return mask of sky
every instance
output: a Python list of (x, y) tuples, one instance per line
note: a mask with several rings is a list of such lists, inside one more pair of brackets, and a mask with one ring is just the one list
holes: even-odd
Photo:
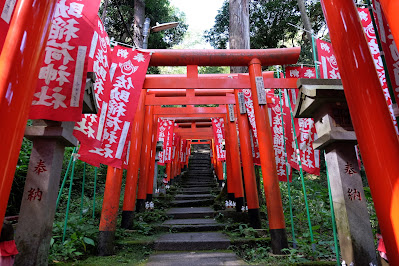
[(224, 0), (199, 0), (201, 1), (193, 0), (170, 0), (171, 5), (177, 8), (186, 15), (186, 23), (189, 25), (188, 30), (182, 43), (174, 48), (183, 49), (213, 49), (210, 44), (206, 42), (203, 38), (203, 32), (213, 27), (218, 10), (222, 7)]
[(186, 22), (189, 26), (188, 31), (196, 32), (201, 31), (201, 32), (205, 30), (210, 29), (214, 25), (215, 19), (216, 14), (217, 16), (217, 12), (222, 6), (224, 0), (170, 0), (170, 3), (186, 14)]

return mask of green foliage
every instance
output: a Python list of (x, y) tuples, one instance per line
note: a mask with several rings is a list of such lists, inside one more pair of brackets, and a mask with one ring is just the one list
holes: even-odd
[[(260, 1), (252, 0), (250, 3), (250, 44), (252, 49), (259, 49), (283, 47), (298, 45), (302, 46), (301, 63), (308, 63), (312, 62), (310, 42), (306, 41), (306, 34), (298, 35), (298, 29), (290, 24), (302, 27), (300, 14), (296, 1), (286, 0), (278, 0)], [(229, 1), (225, 1), (222, 7), (215, 18), (215, 23), (212, 29), (205, 32), (204, 37), (214, 48), (221, 49), (226, 49), (229, 38)], [(314, 31), (318, 33), (325, 25), (320, 3), (315, 1), (306, 1), (308, 14)]]
[[(184, 34), (189, 26), (185, 22), (185, 15), (172, 6), (170, 4), (169, 0), (145, 0), (145, 16), (151, 19), (150, 27), (154, 27), (157, 23), (176, 22), (181, 23), (175, 28), (150, 34), (148, 44), (149, 42), (149, 48), (156, 49), (165, 49), (177, 44), (182, 41)], [(132, 35), (133, 33), (134, 11), (134, 0), (109, 0), (105, 22), (105, 26), (110, 38), (114, 38), (116, 41), (133, 45)], [(118, 11), (118, 7), (123, 17), (123, 21)], [(124, 24), (126, 24), (129, 30), (128, 33)]]
[(78, 214), (71, 213), (69, 217), (66, 236), (67, 236), (66, 240), (62, 243), (62, 239), (64, 224), (63, 220), (58, 221), (53, 223), (53, 237), (51, 240), (51, 245), (49, 259), (52, 261), (61, 261), (72, 260), (95, 253), (95, 243), (94, 239), (96, 239), (98, 232), (98, 224), (89, 218), (80, 218)]

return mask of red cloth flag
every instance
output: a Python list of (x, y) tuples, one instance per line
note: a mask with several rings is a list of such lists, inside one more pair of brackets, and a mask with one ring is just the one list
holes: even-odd
[(104, 132), (101, 147), (94, 147), (87, 152), (86, 155), (106, 165), (121, 168), (127, 153), (127, 145), (129, 137), (130, 126), (135, 114), (139, 97), (144, 81), (150, 58), (150, 54), (136, 50), (128, 49), (120, 46), (116, 46), (113, 51), (112, 62), (110, 69), (112, 84), (112, 88), (110, 92), (110, 97)]
[[(292, 168), (299, 170), (299, 159), (301, 159), (302, 169), (308, 173), (318, 175), (320, 174), (320, 162), (319, 151), (313, 149), (313, 142), (317, 137), (315, 126), (312, 118), (294, 118), (295, 131), (297, 135), (297, 139), (299, 151), (299, 158), (298, 157), (298, 151), (296, 150), (296, 146), (292, 124), (287, 94), (289, 93), (292, 109), (293, 110), (297, 100), (298, 89), (292, 89), (290, 90), (285, 90), (282, 96), (284, 117), (284, 127), (286, 139), (286, 148), (288, 160)], [(316, 77), (314, 68), (306, 67), (286, 67), (286, 74), (287, 78), (314, 78)]]
[(30, 119), (45, 119), (59, 121), (79, 121), (81, 118), (83, 102), (83, 98), (86, 81), (88, 58), (93, 30), (92, 24), (99, 8), (100, 0), (58, 0), (45, 51), (44, 63), (40, 69), (38, 82), (36, 91), (34, 95), (30, 112)]
[(214, 135), (216, 151), (217, 159), (219, 161), (225, 161), (226, 159), (226, 152), (223, 148), (223, 143), (225, 139), (224, 124), (224, 119), (222, 118), (212, 118), (212, 126)]
[(165, 152), (164, 157), (165, 155), (165, 163), (171, 163), (173, 156), (172, 158), (173, 148), (172, 150), (173, 144), (173, 139), (174, 125), (175, 127), (174, 121), (170, 120), (167, 120), (168, 125), (167, 126), (165, 137)]
[(368, 9), (364, 8), (358, 8), (359, 15), (365, 34), (376, 68), (380, 81), (380, 82), (388, 107), (392, 119), (397, 133), (399, 136), (399, 132), (396, 118), (394, 112), (392, 102), (386, 80), (385, 71), (380, 53), (380, 52), (372, 22)]
[(275, 154), (276, 166), (277, 174), (280, 181), (287, 182), (287, 165), (288, 167), (288, 173), (290, 182), (292, 182), (292, 173), (291, 168), (286, 157), (286, 153), (284, 147), (284, 140), (283, 129), (280, 104), (279, 97), (272, 97), (272, 103), (268, 104), (269, 114), (271, 117), (270, 121), (270, 125), (272, 130), (273, 146)]
[(166, 145), (165, 137), (166, 137), (168, 125), (168, 121), (166, 119), (164, 120), (160, 118), (158, 118), (157, 135), (157, 141), (159, 141), (163, 142), (163, 150), (158, 153), (159, 162), (157, 163), (160, 165), (164, 165), (165, 163)]
[(244, 95), (245, 100), (245, 104), (250, 125), (252, 134), (253, 156), (253, 160), (255, 165), (260, 165), (260, 156), (259, 149), (257, 132), (256, 123), (253, 104), (252, 95), (251, 89), (243, 89), (242, 91)]
[(339, 72), (337, 63), (336, 58), (334, 54), (332, 44), (328, 42), (320, 40), (321, 39), (316, 39), (317, 50), (318, 56), (318, 60), (320, 61), (321, 65), (320, 71), (322, 80), (323, 79), (340, 79), (341, 77)]
[[(95, 95), (98, 108), (98, 114), (89, 114), (81, 115), (81, 120), (75, 124), (74, 132), (72, 132), (82, 145), (88, 145), (88, 147), (82, 147), (81, 151), (86, 149), (86, 153), (90, 147), (101, 147), (109, 101), (111, 85), (109, 63), (111, 56), (111, 50), (108, 36), (99, 17), (97, 17), (96, 22), (95, 29), (92, 35), (91, 45), (89, 54), (88, 71), (93, 71), (96, 75), (96, 81), (94, 85)], [(91, 162), (94, 165), (99, 165), (99, 163)], [(82, 156), (80, 159), (85, 160)]]
[[(181, 139), (180, 152), (181, 156), (180, 158), (180, 162), (184, 164), (185, 162), (186, 164), (187, 148), (187, 140), (185, 139)], [(212, 154), (212, 149), (211, 152)]]
[(17, 3), (17, 0), (0, 0), (0, 54), (1, 52), (8, 32), (12, 17), (13, 14)]
[(395, 96), (396, 102), (399, 102), (399, 53), (388, 23), (382, 9), (380, 4), (380, 0), (373, 0), (373, 4), (375, 12), (374, 15), (378, 29), (380, 37), (382, 47), (384, 52), (388, 70), (391, 82)]

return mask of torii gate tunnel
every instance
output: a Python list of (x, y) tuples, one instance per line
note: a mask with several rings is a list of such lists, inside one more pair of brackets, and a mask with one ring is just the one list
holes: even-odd
[[(187, 139), (212, 139), (209, 129), (209, 120), (200, 120), (211, 117), (226, 117), (227, 113), (224, 105), (237, 103), (237, 88), (251, 88), (253, 97), (267, 207), (273, 250), (277, 252), (286, 245), (285, 226), (272, 146), (271, 135), (266, 107), (259, 104), (256, 89), (256, 77), (262, 76), (261, 66), (293, 64), (298, 60), (300, 48), (263, 50), (152, 50), (151, 66), (187, 66), (187, 76), (148, 76), (139, 100), (138, 110), (133, 125), (131, 148), (123, 211), (125, 221), (135, 207), (136, 185), (138, 181), (139, 190), (138, 203), (150, 194), (152, 165), (150, 161), (154, 158), (155, 143), (152, 138), (157, 117), (181, 119), (180, 134)], [(360, 147), (382, 233), (386, 244), (390, 264), (399, 266), (399, 145), (374, 66), (353, 1), (343, 0), (321, 0), (336, 55), (352, 120)], [(45, 46), (55, 7), (56, 0), (19, 0), (0, 58), (0, 137), (4, 149), (0, 156), (0, 227), (3, 220), (25, 127)], [(116, 213), (114, 206), (118, 204), (122, 171), (109, 167), (100, 228), (105, 239), (115, 229)], [(248, 205), (254, 218), (259, 207), (255, 194), (254, 175), (251, 161), (248, 131), (248, 121), (237, 111), (242, 159)], [(235, 125), (226, 119), (227, 172), (230, 178), (230, 191), (238, 200), (244, 196), (239, 169), (239, 159)], [(216, 76), (198, 76), (197, 66), (249, 66), (249, 75)], [(399, 31), (396, 12), (397, 1), (381, 0), (381, 4), (390, 23), (394, 39), (399, 43)], [(268, 88), (296, 88), (295, 80), (275, 79), (264, 77), (264, 85)], [(160, 108), (162, 104), (194, 105), (199, 104), (220, 104), (214, 109), (187, 107), (183, 110)], [(180, 168), (177, 162), (168, 165), (169, 177), (174, 177)], [(145, 178), (137, 180), (138, 168)], [(215, 163), (218, 173), (221, 166)], [(191, 123), (191, 127), (186, 130), (187, 123)]]

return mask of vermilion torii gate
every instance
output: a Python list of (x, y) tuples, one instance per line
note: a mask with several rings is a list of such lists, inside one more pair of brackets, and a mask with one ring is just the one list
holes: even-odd
[[(227, 184), (229, 195), (235, 198), (240, 208), (243, 202), (244, 194), (242, 179), (240, 157), (235, 120), (227, 117), (227, 104), (236, 104), (238, 89), (252, 89), (261, 163), (273, 252), (278, 253), (287, 246), (284, 217), (276, 169), (274, 153), (266, 101), (265, 88), (296, 88), (296, 79), (274, 79), (271, 73), (261, 73), (261, 66), (292, 64), (296, 62), (300, 52), (300, 48), (284, 48), (286, 49), (251, 50), (152, 50), (151, 66), (187, 66), (187, 76), (147, 75), (133, 126), (129, 163), (124, 200), (122, 222), (123, 227), (130, 227), (133, 219), (134, 209), (139, 210), (143, 207), (145, 200), (152, 196), (153, 177), (156, 140), (156, 127), (157, 117), (189, 117), (186, 121), (194, 124), (198, 118), (222, 117), (225, 119)], [(249, 213), (253, 227), (260, 228), (259, 207), (250, 142), (248, 120), (245, 114), (240, 114), (239, 126), (245, 182)], [(115, 228), (118, 193), (114, 188), (120, 185), (121, 171), (109, 170), (107, 180), (115, 180), (114, 185), (109, 184), (110, 189), (105, 190), (103, 210), (100, 226), (100, 250), (107, 254), (107, 245), (112, 241)], [(249, 74), (198, 75), (198, 66), (249, 66)], [(206, 128), (191, 128), (187, 130), (179, 128), (186, 138), (212, 138), (211, 127)], [(221, 106), (212, 109), (191, 107), (179, 108), (160, 108), (161, 105), (201, 105), (217, 104)], [(168, 181), (177, 174), (177, 163), (174, 161), (166, 166)], [(264, 101), (258, 102), (258, 92), (264, 93)], [(220, 165), (217, 169), (220, 178)], [(138, 169), (141, 175), (138, 180)], [(137, 199), (135, 203), (137, 185)]]
[[(379, 221), (386, 245), (391, 265), (399, 265), (399, 197), (399, 167), (398, 163), (399, 153), (398, 139), (392, 124), (371, 56), (361, 28), (353, 1), (341, 0), (321, 0), (324, 14), (326, 18), (341, 74), (348, 104), (363, 158)], [(4, 130), (0, 130), (3, 152), (0, 157), (0, 219), (3, 219), (11, 186), (30, 106), (45, 46), (50, 26), (50, 21), (54, 13), (56, 0), (22, 0), (17, 2), (16, 13), (12, 19), (0, 58), (0, 124)], [(399, 30), (396, 12), (397, 1), (381, 0), (382, 6), (390, 24), (394, 38), (398, 42)], [(142, 134), (145, 106), (141, 105), (142, 116), (137, 116), (133, 130)], [(249, 62), (252, 75), (260, 72), (260, 63), (247, 57), (246, 66)], [(134, 161), (129, 168), (131, 177), (139, 166), (140, 160)], [(261, 112), (265, 113), (262, 107), (256, 107), (257, 120), (260, 120)], [(119, 175), (121, 171), (110, 168), (110, 177)], [(158, 63), (169, 61), (176, 62), (164, 55)], [(141, 137), (136, 144), (136, 151), (141, 151)], [(184, 65), (197, 65), (192, 60)], [(230, 59), (225, 65), (235, 65)], [(145, 92), (140, 99), (145, 102)], [(151, 117), (151, 109), (149, 108), (147, 116)], [(261, 158), (263, 168), (265, 160)]]

